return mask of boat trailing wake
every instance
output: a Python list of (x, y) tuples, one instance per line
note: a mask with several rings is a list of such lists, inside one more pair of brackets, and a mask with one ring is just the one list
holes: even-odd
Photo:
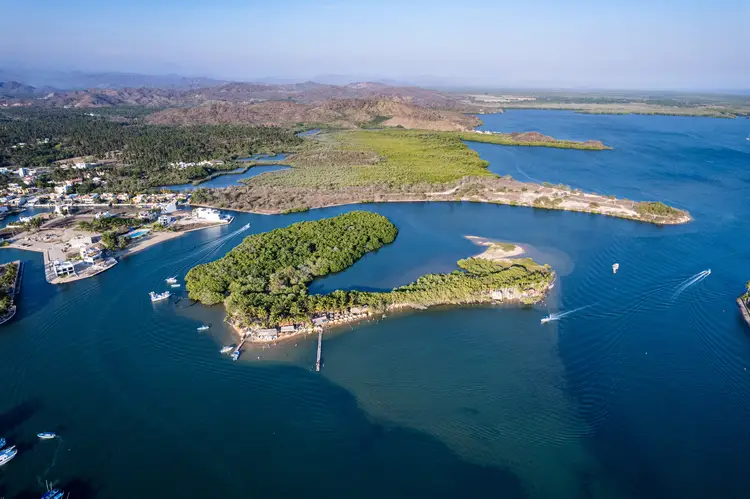
[(565, 317), (581, 310), (589, 308), (594, 305), (587, 305), (585, 306), (576, 308), (572, 310), (563, 312), (552, 313), (545, 317), (541, 319), (541, 323), (546, 323), (552, 321), (557, 321)]
[(683, 292), (689, 287), (702, 281), (711, 274), (711, 269), (708, 269), (698, 273), (682, 282), (677, 288), (675, 292), (672, 297), (673, 301), (675, 299)]

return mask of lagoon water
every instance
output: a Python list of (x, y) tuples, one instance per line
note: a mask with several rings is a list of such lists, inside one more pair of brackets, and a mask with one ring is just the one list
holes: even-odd
[[(482, 117), (486, 128), (499, 131), (537, 130), (560, 138), (599, 139), (616, 149), (604, 153), (473, 145), (497, 173), (531, 177), (636, 199), (664, 200), (691, 211), (696, 221), (684, 226), (661, 227), (592, 215), (466, 203), (390, 204), (361, 206), (388, 216), (401, 230), (396, 241), (342, 273), (313, 283), (317, 293), (339, 288), (389, 289), (427, 272), (452, 270), (456, 260), (480, 251), (462, 236), (475, 235), (522, 243), (536, 259), (554, 265), (560, 278), (547, 302), (533, 308), (477, 307), (405, 313), (325, 334), (323, 372), (314, 373), (315, 341), (311, 337), (270, 349), (249, 349), (236, 364), (218, 351), (232, 340), (220, 307), (206, 308), (185, 299), (151, 305), (147, 291), (167, 289), (163, 279), (221, 256), (248, 234), (236, 230), (249, 221), (253, 233), (355, 209), (340, 207), (275, 217), (239, 214), (231, 226), (194, 232), (130, 257), (98, 277), (58, 287), (45, 283), (40, 255), (10, 250), (0, 252), (3, 262), (21, 258), (27, 264), (17, 318), (0, 329), (0, 434), (21, 449), (17, 458), (0, 469), (0, 497), (40, 497), (46, 480), (67, 488), (72, 498), (181, 497), (400, 497), (669, 498), (738, 498), (750, 495), (750, 333), (739, 317), (734, 300), (750, 277), (750, 204), (750, 142), (745, 141), (750, 121), (695, 118), (579, 115), (565, 112), (515, 111)], [(712, 275), (675, 295), (682, 282), (709, 267)], [(540, 325), (543, 315), (589, 306), (560, 320)], [(39, 431), (57, 431), (58, 441), (37, 441)], [(207, 334), (194, 329), (205, 322), (213, 326)]]

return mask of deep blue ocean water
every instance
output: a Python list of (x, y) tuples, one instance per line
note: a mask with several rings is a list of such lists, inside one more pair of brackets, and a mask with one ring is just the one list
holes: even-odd
[[(600, 139), (615, 150), (588, 152), (471, 144), (497, 173), (538, 179), (640, 200), (662, 200), (690, 211), (696, 220), (684, 226), (662, 227), (593, 215), (469, 203), (407, 203), (339, 207), (282, 216), (239, 215), (230, 226), (195, 232), (131, 256), (98, 277), (60, 287), (44, 282), (41, 255), (2, 249), (1, 260), (22, 259), (27, 264), (17, 318), (0, 329), (0, 434), (21, 449), (18, 457), (0, 470), (0, 497), (40, 497), (46, 480), (67, 488), (72, 498), (179, 497), (340, 497), (741, 498), (750, 495), (750, 331), (739, 317), (734, 300), (750, 277), (750, 237), (746, 229), (750, 195), (750, 121), (668, 117), (580, 115), (566, 112), (514, 111), (482, 117), (486, 128), (499, 131), (539, 131), (559, 138)], [(325, 334), (323, 372), (314, 373), (315, 339), (306, 338), (270, 349), (250, 349), (234, 364), (218, 350), (233, 341), (220, 307), (206, 308), (183, 300), (151, 305), (147, 291), (165, 289), (164, 277), (183, 276), (194, 264), (219, 258), (246, 235), (354, 209), (377, 211), (389, 217), (401, 230), (396, 241), (341, 273), (312, 284), (318, 293), (338, 288), (389, 289), (427, 272), (452, 270), (457, 260), (482, 250), (463, 238), (472, 235), (522, 243), (536, 259), (553, 265), (560, 278), (546, 302), (532, 308), (476, 307), (404, 313)], [(587, 307), (559, 321), (540, 325), (543, 315)], [(710, 267), (712, 275), (677, 293), (690, 277)], [(60, 440), (39, 442), (38, 431), (58, 431)], [(207, 334), (194, 330), (202, 322), (213, 325)], [(236, 232), (246, 222), (253, 224), (247, 233)]]

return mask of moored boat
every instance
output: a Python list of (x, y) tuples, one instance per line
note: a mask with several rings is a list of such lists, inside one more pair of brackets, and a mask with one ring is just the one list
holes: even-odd
[(173, 284), (177, 283), (177, 281), (176, 277), (172, 277), (165, 279), (166, 283), (169, 284)]
[(16, 456), (18, 452), (15, 446), (13, 446), (0, 452), (0, 466), (4, 465), (11, 460)]
[(232, 354), (232, 360), (235, 361), (239, 359), (241, 353), (239, 349), (236, 349)]
[(64, 496), (64, 491), (62, 491), (58, 489), (52, 489), (48, 491), (40, 498), (43, 499), (62, 499)]
[(179, 284), (171, 284), (172, 289), (173, 288), (178, 288), (182, 286)]
[(150, 297), (152, 302), (156, 302), (168, 299), (171, 295), (171, 292), (167, 291), (166, 291), (162, 293), (156, 293), (152, 290), (149, 294)]
[(198, 326), (197, 331), (205, 331), (211, 328), (207, 325), (203, 325), (199, 327)]
[(53, 439), (57, 437), (57, 435), (53, 432), (42, 432), (37, 434), (38, 438), (43, 439)]
[(234, 347), (235, 346), (224, 346), (221, 350), (220, 352), (223, 354), (229, 353), (229, 352), (233, 351)]

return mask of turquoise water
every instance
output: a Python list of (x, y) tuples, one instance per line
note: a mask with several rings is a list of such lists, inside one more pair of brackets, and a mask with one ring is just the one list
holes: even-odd
[(145, 236), (146, 235), (151, 231), (147, 229), (142, 229), (138, 230), (132, 231), (124, 235), (127, 237), (133, 239)]
[[(316, 291), (344, 288), (386, 289), (412, 280), (422, 273), (454, 269), (455, 260), (480, 251), (463, 236), (474, 235), (524, 243), (533, 256), (556, 267), (560, 278), (548, 301), (533, 308), (475, 307), (400, 314), (326, 334), (323, 372), (314, 373), (315, 339), (307, 338), (270, 349), (248, 350), (236, 364), (218, 351), (233, 340), (220, 307), (205, 308), (182, 299), (183, 287), (170, 302), (151, 304), (147, 292), (166, 290), (164, 279), (221, 256), (248, 234), (355, 209), (340, 207), (281, 216), (239, 214), (231, 225), (194, 232), (133, 255), (98, 277), (58, 287), (46, 284), (40, 255), (4, 249), (0, 258), (27, 262), (17, 318), (0, 329), (0, 434), (21, 449), (18, 457), (0, 470), (0, 497), (39, 497), (47, 479), (71, 491), (71, 498), (180, 497), (338, 497), (741, 498), (750, 494), (750, 373), (750, 332), (738, 316), (734, 300), (750, 277), (750, 237), (744, 227), (750, 215), (750, 147), (747, 121), (626, 116), (614, 117), (523, 111), (481, 117), (494, 130), (539, 130), (553, 136), (604, 140), (614, 151), (584, 152), (474, 145), (495, 171), (519, 177), (518, 168), (530, 176), (635, 198), (664, 199), (691, 211), (696, 220), (685, 226), (661, 227), (592, 215), (468, 203), (380, 204), (359, 207), (386, 215), (401, 229), (396, 241), (344, 271), (313, 284)], [(590, 306), (544, 326), (538, 321), (550, 312), (570, 310)], [(712, 275), (677, 294), (681, 284), (708, 267)], [(38, 431), (57, 431), (61, 440), (39, 442)], [(209, 333), (196, 333), (196, 326), (212, 324)], [(616, 276), (610, 270), (614, 261), (622, 265)], [(244, 223), (252, 223), (248, 233), (237, 232)]]

